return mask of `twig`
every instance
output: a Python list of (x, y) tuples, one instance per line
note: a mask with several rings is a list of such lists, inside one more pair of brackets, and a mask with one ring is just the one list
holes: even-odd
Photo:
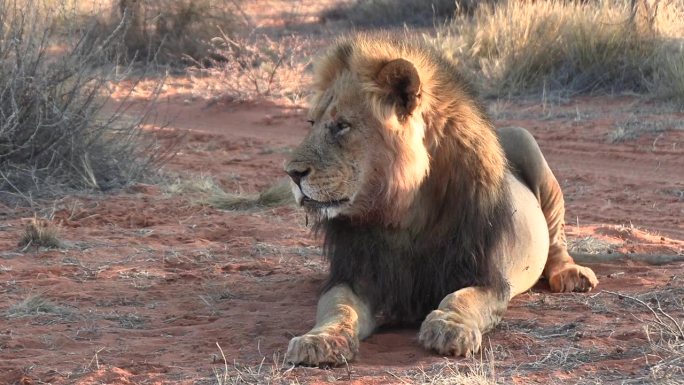
[(29, 206), (33, 206), (33, 200), (28, 197), (22, 193), (20, 189), (18, 189), (2, 171), (0, 171), (0, 175), (5, 181), (11, 187), (17, 192), (16, 196), (17, 195), (21, 197), (26, 200), (29, 205)]
[(620, 297), (627, 298), (634, 301), (638, 303), (650, 311), (653, 315), (657, 321), (656, 323), (661, 326), (665, 328), (678, 338), (684, 339), (684, 332), (681, 325), (672, 317), (668, 314), (662, 310), (659, 304), (657, 310), (670, 320), (674, 325), (678, 329), (676, 330), (667, 322), (663, 320), (655, 309), (648, 304), (642, 300), (635, 297), (620, 293), (604, 290), (603, 292), (614, 295)]
[(409, 384), (411, 383), (399, 377), (395, 374), (389, 371), (390, 370), (385, 370), (385, 374), (386, 373), (392, 376), (396, 379), (400, 381), (405, 384)]
[[(217, 342), (216, 341), (216, 346), (217, 346), (220, 352), (224, 362), (224, 367), (223, 382), (220, 384), (223, 385), (227, 384), (228, 376), (228, 367), (226, 358), (224, 353), (219, 343)], [(219, 378), (216, 379), (219, 380)]]

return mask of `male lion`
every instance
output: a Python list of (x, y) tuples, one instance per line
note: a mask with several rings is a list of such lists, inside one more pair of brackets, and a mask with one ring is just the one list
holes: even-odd
[(381, 325), (414, 324), (421, 321), (419, 343), (441, 354), (466, 355), (480, 350), (482, 335), (496, 326), (512, 297), (529, 289), (543, 274), (553, 292), (589, 291), (599, 283), (591, 269), (575, 264), (567, 251), (564, 230), (564, 203), (561, 190), (533, 137), (524, 129), (514, 128), (496, 131), (469, 85), (447, 59), (420, 43), (370, 35), (360, 35), (339, 41), (317, 64), (315, 72), (315, 95), (310, 112), (311, 130), (286, 165), (297, 202), (314, 218), (316, 228), (325, 232), (324, 252), (330, 262), (330, 274), (318, 304), (316, 325), (310, 332), (291, 340), (286, 357), (290, 363), (310, 365), (341, 364), (354, 358), (360, 342)]

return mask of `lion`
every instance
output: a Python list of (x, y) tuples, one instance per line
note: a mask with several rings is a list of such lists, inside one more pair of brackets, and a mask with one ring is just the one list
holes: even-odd
[(318, 303), (315, 327), (311, 331), (290, 341), (286, 355), (288, 363), (306, 365), (341, 365), (355, 358), (361, 341), (382, 325), (420, 325), (418, 340), (423, 347), (443, 355), (467, 356), (480, 350), (483, 335), (498, 325), (511, 298), (530, 289), (542, 275), (548, 280), (551, 292), (591, 291), (599, 283), (592, 269), (576, 264), (568, 252), (564, 230), (564, 201), (561, 189), (532, 135), (522, 128), (495, 129), (473, 89), (448, 59), (423, 43), (406, 38), (361, 34), (340, 39), (315, 65), (314, 84), (315, 92), (309, 113), (311, 129), (284, 165), (297, 203), (314, 219), (316, 229), (324, 234), (324, 253), (330, 264), (330, 272)]

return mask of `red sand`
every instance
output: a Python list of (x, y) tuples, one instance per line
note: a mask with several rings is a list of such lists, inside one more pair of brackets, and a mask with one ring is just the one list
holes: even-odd
[[(0, 226), (0, 365), (0, 384), (111, 384), (212, 383), (212, 369), (224, 369), (218, 342), (235, 377), (234, 363), (256, 370), (264, 359), (263, 374), (285, 351), (289, 339), (308, 330), (313, 324), (317, 291), (325, 275), (325, 263), (299, 209), (291, 206), (251, 212), (224, 212), (193, 203), (201, 194), (165, 194), (163, 187), (139, 184), (112, 195), (66, 197), (55, 203), (55, 219), (61, 226), (66, 249), (20, 252), (16, 245), (30, 211), (21, 211)], [(624, 121), (635, 103), (648, 112), (649, 106), (633, 98), (619, 98), (583, 98), (545, 112), (535, 103), (516, 103), (505, 108), (517, 117), (498, 120), (499, 125), (521, 125), (533, 131), (566, 193), (568, 231), (572, 240), (591, 236), (614, 245), (621, 252), (684, 254), (684, 171), (684, 130), (652, 133), (616, 145), (605, 140), (616, 122)], [(549, 375), (561, 381), (578, 381), (589, 376), (618, 379), (644, 375), (656, 358), (645, 355), (648, 345), (641, 320), (650, 317), (648, 311), (601, 289), (625, 293), (670, 292), (662, 306), (681, 321), (684, 265), (651, 266), (629, 260), (591, 264), (601, 282), (596, 294), (550, 294), (543, 284), (513, 301), (502, 325), (485, 337), (485, 345), (492, 350), (498, 375), (517, 383), (548, 383)], [(163, 140), (188, 134), (167, 168), (187, 179), (199, 175), (212, 176), (225, 190), (254, 192), (281, 179), (286, 150), (300, 141), (308, 128), (301, 110), (269, 104), (216, 105), (208, 108), (204, 102), (183, 103), (171, 101), (167, 107), (178, 115), (169, 128), (157, 133)], [(275, 372), (280, 382), (323, 383), (352, 379), (354, 383), (396, 383), (411, 371), (442, 363), (444, 359), (418, 348), (415, 330), (384, 330), (362, 343), (359, 358), (348, 367), (331, 370), (304, 368)], [(25, 316), (11, 315), (15, 305), (35, 294), (60, 307)], [(558, 354), (569, 354), (578, 361), (573, 364), (554, 363)], [(663, 112), (641, 116), (645, 119), (662, 119)], [(267, 381), (265, 376), (250, 377), (253, 383)], [(574, 111), (592, 115), (578, 120)]]

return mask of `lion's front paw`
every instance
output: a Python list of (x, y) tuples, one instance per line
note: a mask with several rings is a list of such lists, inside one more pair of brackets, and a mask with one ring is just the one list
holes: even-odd
[(586, 267), (574, 264), (568, 264), (552, 273), (548, 280), (552, 292), (571, 292), (575, 291), (582, 292), (586, 292), (590, 291), (598, 285), (598, 280), (592, 270)]
[(425, 348), (437, 351), (439, 354), (450, 355), (465, 356), (470, 355), (480, 350), (482, 339), (482, 335), (478, 328), (454, 320), (449, 313), (441, 310), (433, 310), (426, 318), (422, 324), (419, 334), (419, 340)]
[(358, 341), (342, 335), (335, 335), (327, 333), (318, 333), (316, 334), (308, 334), (294, 338), (290, 341), (286, 355), (286, 361), (293, 364), (298, 365), (317, 366), (328, 365), (339, 366), (353, 359), (358, 350)]

